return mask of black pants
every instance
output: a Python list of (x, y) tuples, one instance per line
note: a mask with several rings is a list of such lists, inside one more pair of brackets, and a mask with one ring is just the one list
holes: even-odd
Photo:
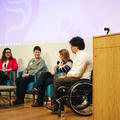
[(27, 87), (29, 83), (34, 81), (34, 76), (30, 76), (26, 77), (23, 77), (25, 78), (21, 77), (16, 79), (16, 92), (17, 100), (24, 102), (22, 101), (24, 101), (24, 97), (27, 89)]
[(53, 74), (52, 76), (50, 72), (42, 72), (38, 80), (37, 81), (36, 86), (35, 84), (35, 88), (39, 91), (38, 94), (37, 103), (41, 104), (42, 105), (43, 105), (45, 93), (45, 90), (48, 85), (53, 83)]
[(9, 79), (8, 75), (4, 74), (1, 70), (0, 73), (0, 84), (1, 86), (3, 82), (9, 80)]

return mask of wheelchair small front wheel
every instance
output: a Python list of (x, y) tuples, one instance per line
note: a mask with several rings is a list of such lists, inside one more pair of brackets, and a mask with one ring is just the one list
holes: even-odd
[(88, 82), (78, 82), (74, 84), (73, 84), (69, 91), (68, 100), (69, 105), (73, 112), (81, 116), (88, 116), (92, 115), (92, 84)]
[(61, 109), (58, 109), (57, 114), (58, 112), (58, 117), (61, 117)]

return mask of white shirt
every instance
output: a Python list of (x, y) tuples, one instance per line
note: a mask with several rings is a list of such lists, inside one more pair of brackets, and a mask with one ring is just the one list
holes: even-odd
[[(3, 68), (6, 66), (6, 69), (9, 61), (6, 62), (3, 62), (2, 67)], [(5, 64), (6, 64), (7, 65), (5, 65)]]
[(86, 79), (90, 79), (92, 67), (92, 64), (90, 56), (84, 51), (83, 50), (79, 50), (76, 54), (74, 61), (73, 59), (73, 64), (71, 70), (67, 73), (70, 74), (74, 77), (81, 78), (79, 79), (85, 78)]

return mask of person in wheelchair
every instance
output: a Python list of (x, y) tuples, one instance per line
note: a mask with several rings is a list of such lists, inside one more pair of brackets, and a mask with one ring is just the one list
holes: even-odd
[(72, 38), (69, 43), (70, 43), (72, 52), (73, 53), (75, 54), (75, 58), (74, 58), (72, 67), (70, 71), (68, 72), (66, 77), (64, 78), (62, 78), (54, 79), (53, 84), (53, 89), (54, 101), (53, 105), (47, 107), (48, 109), (53, 111), (53, 113), (57, 113), (55, 112), (57, 111), (59, 106), (58, 107), (58, 102), (55, 101), (59, 98), (58, 92), (57, 94), (57, 89), (61, 86), (66, 85), (70, 85), (68, 84), (74, 83), (81, 80), (85, 79), (86, 80), (90, 80), (91, 72), (92, 68), (92, 64), (90, 56), (84, 51), (85, 47), (85, 45), (84, 40), (80, 37), (77, 36), (77, 37)]
[(66, 72), (69, 72), (72, 66), (72, 62), (73, 63), (71, 59), (70, 60), (70, 56), (69, 53), (67, 49), (63, 49), (59, 50), (59, 55), (61, 56), (59, 56), (61, 60), (61, 61), (62, 62), (58, 61), (56, 66), (54, 68), (54, 72), (42, 72), (39, 78), (38, 79), (34, 89), (31, 91), (34, 93), (38, 93), (38, 95), (37, 100), (35, 104), (32, 104), (32, 107), (36, 107), (43, 106), (44, 98), (45, 94), (45, 90), (48, 85), (53, 83), (53, 82), (55, 71), (60, 72), (65, 75), (68, 73)]

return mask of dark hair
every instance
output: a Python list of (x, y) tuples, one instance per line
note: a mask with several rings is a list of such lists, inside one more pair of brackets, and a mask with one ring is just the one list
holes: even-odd
[(35, 46), (33, 50), (34, 53), (35, 50), (39, 50), (41, 53), (41, 48), (39, 46)]
[[(7, 60), (6, 56), (5, 55), (6, 51), (9, 50), (10, 50), (10, 53), (11, 51), (11, 49), (10, 48), (6, 48), (3, 50), (2, 57), (2, 61), (0, 62), (3, 62)], [(11, 57), (8, 59), (12, 60), (13, 58), (12, 53), (11, 53)]]
[(80, 50), (84, 50), (85, 49), (85, 45), (84, 40), (80, 37), (77, 36), (77, 37), (72, 38), (69, 43), (73, 46), (77, 46), (79, 49)]

